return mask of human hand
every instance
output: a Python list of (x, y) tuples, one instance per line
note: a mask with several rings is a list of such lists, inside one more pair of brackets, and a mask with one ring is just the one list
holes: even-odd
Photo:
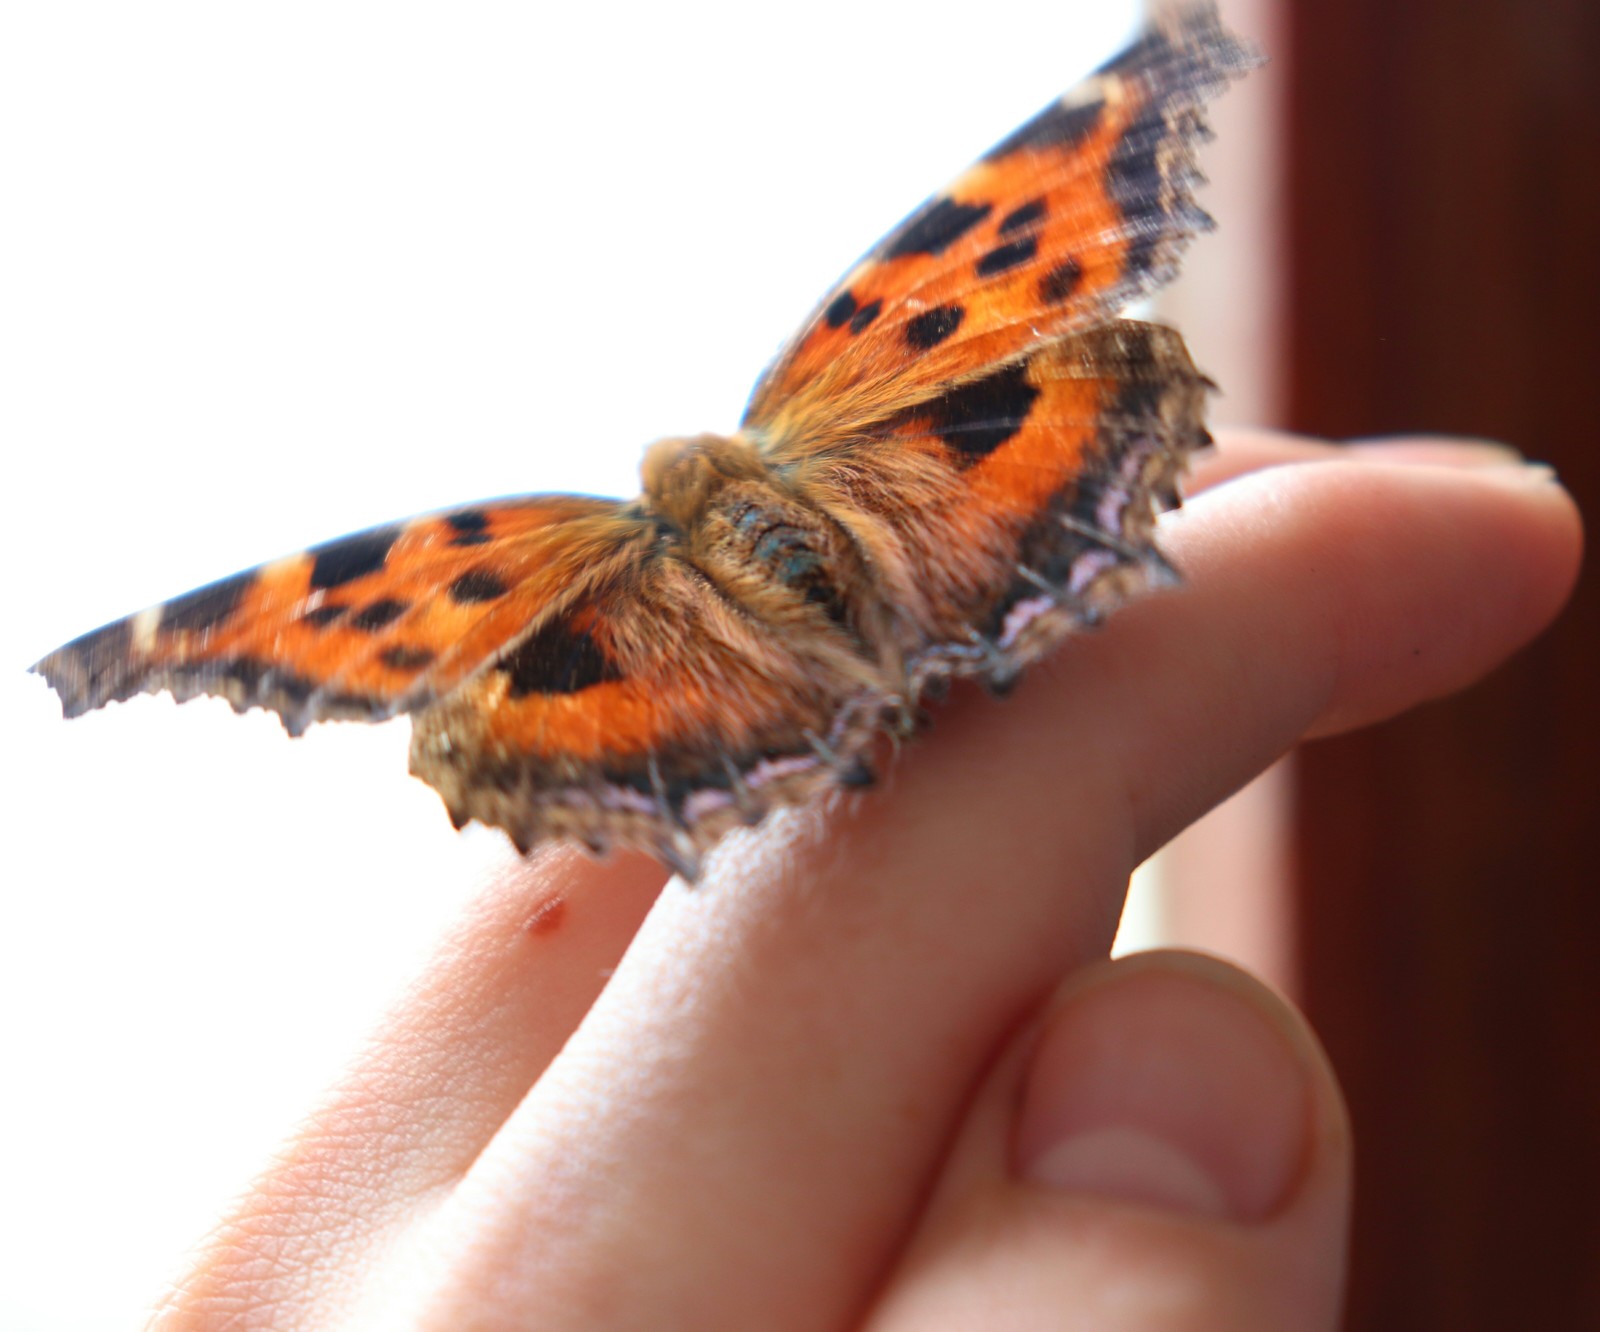
[(1474, 680), (1545, 625), (1570, 589), (1580, 541), (1576, 513), (1558, 487), (1471, 444), (1410, 443), (1341, 450), (1276, 436), (1238, 436), (1201, 467), (1202, 492), (1162, 535), (1186, 585), (1119, 611), (1104, 631), (1071, 641), (1003, 703), (961, 690), (877, 793), (783, 816), (725, 845), (698, 888), (670, 887), (652, 861), (555, 853), (516, 868), (463, 919), (389, 1021), (203, 1250), (156, 1318), (155, 1327), (608, 1328), (1032, 1327), (1159, 1330), (1333, 1327), (1337, 1320), (1350, 1165), (1350, 1139), (1336, 1083), (1310, 1032), (1281, 1000), (1222, 963), (1172, 953), (1105, 961), (1131, 869), (1299, 740), (1376, 721)]

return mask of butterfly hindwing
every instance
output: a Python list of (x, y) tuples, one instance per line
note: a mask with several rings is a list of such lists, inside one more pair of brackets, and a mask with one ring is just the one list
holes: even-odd
[[(895, 414), (867, 431), (851, 446), (837, 446), (807, 472), (808, 484), (852, 525), (895, 603), (916, 625), (905, 650), (914, 677), (975, 673), (1002, 684), (1071, 629), (1094, 624), (1130, 594), (1171, 577), (1154, 541), (1155, 516), (1178, 503), (1178, 483), (1191, 453), (1210, 442), (1202, 420), (1209, 383), (1194, 369), (1178, 333), (1158, 325), (1118, 321), (1033, 348), (1022, 357)], [(1010, 612), (1024, 602), (1031, 621), (1026, 633)]]
[(732, 825), (756, 822), (772, 805), (800, 800), (823, 786), (870, 781), (870, 747), (879, 722), (879, 700), (866, 682), (814, 655), (794, 653), (789, 642), (711, 588), (693, 566), (669, 554), (654, 552), (557, 614), (548, 615), (490, 666), (414, 717), (411, 770), (439, 790), (457, 825), (471, 818), (503, 827), (525, 849), (545, 837), (572, 836), (601, 848), (615, 843), (647, 847), (681, 870), (691, 873), (701, 853)]

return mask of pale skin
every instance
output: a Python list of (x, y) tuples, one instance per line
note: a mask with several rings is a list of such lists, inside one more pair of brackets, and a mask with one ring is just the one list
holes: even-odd
[(1387, 442), (1348, 450), (1282, 436), (1233, 434), (1197, 469), (1191, 502), (1160, 538), (1187, 580), (1068, 645), (1002, 701), (960, 689), (874, 793), (787, 815), (725, 845), (692, 891), (643, 857), (545, 853), (513, 868), (475, 902), (366, 1048), (195, 1258), (152, 1324), (174, 1328), (1053, 1328), (1156, 1332), (1336, 1327), (1350, 1193), (1351, 1137), (1336, 1079), (1303, 1019), (1261, 984), (1219, 961), (1172, 953), (1106, 960), (1130, 870), (1300, 740), (1365, 725), (1472, 683), (1545, 627), (1576, 578), (1581, 526), (1565, 492), (1500, 449), (1462, 441)]

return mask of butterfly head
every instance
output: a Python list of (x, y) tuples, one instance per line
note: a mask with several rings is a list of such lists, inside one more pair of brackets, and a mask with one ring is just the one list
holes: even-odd
[(741, 437), (702, 435), (696, 437), (663, 439), (649, 447), (641, 465), (643, 498), (651, 513), (680, 530), (687, 530), (702, 516), (731, 482), (763, 480), (769, 469), (749, 441)]

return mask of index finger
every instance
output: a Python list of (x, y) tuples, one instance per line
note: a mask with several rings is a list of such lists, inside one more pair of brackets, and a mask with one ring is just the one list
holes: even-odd
[[(805, 1297), (812, 1315), (849, 1316), (896, 1244), (961, 1105), (988, 1055), (1064, 973), (1109, 947), (1128, 871), (1164, 837), (1236, 788), (1310, 728), (1369, 719), (1469, 681), (1525, 641), (1555, 613), (1575, 574), (1577, 518), (1561, 491), (1509, 469), (1450, 470), (1340, 461), (1287, 466), (1208, 493), (1171, 529), (1169, 544), (1190, 582), (1120, 613), (1103, 633), (1074, 641), (1005, 703), (964, 695), (878, 796), (791, 815), (723, 852), (703, 890), (665, 895), (617, 975), (562, 1054), (469, 1174), (455, 1201), (477, 1229), (460, 1290), (496, 1289), (534, 1309), (584, 1308), (603, 1293), (661, 1322), (756, 1324)], [(705, 1255), (716, 1255), (716, 1288), (708, 1288)]]

